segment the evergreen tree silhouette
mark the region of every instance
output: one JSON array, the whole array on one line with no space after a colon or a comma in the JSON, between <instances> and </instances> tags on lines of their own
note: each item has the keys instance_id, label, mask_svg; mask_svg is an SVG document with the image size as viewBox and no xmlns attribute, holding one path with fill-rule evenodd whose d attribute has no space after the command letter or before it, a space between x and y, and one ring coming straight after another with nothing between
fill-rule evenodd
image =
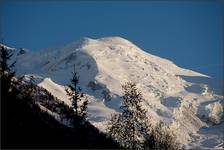
<instances>
[{"instance_id":1,"label":"evergreen tree silhouette","mask_svg":"<svg viewBox=\"0 0 224 150\"><path fill-rule=\"evenodd\" d=\"M74 126L76 127L85 122L86 120L87 115L87 111L88 99L85 97L84 99L84 95L81 91L81 89L79 85L79 76L77 72L76 73L76 69L75 64L74 66L72 74L73 75L71 80L71 84L68 85L68 89L67 87L66 90L67 94L72 102L72 107L74 111L73 122Z\"/></svg>"},{"instance_id":2,"label":"evergreen tree silhouette","mask_svg":"<svg viewBox=\"0 0 224 150\"><path fill-rule=\"evenodd\" d=\"M3 99L7 98L5 97L4 97L9 91L10 87L12 83L12 79L15 75L15 71L13 71L13 68L16 62L17 61L12 62L9 66L9 61L13 54L13 52L7 49L6 48L5 46L1 45L0 46L0 50L1 48L0 55L1 55L0 60L0 70L1 84L2 84L1 86L5 88L1 88L2 92Z\"/></svg>"}]
</instances>

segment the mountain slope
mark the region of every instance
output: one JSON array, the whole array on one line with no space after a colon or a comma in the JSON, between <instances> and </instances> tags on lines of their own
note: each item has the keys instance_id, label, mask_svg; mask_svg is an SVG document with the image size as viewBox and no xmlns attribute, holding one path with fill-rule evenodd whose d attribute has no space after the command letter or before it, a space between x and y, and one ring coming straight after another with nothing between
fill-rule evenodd
<instances>
[{"instance_id":1,"label":"mountain slope","mask_svg":"<svg viewBox=\"0 0 224 150\"><path fill-rule=\"evenodd\" d=\"M17 68L19 75L30 74L41 76L44 79L39 81L39 85L45 88L54 95L66 103L70 104L68 98L62 88L70 81L72 68L74 63L80 76L80 84L84 93L87 94L91 102L88 108L89 112L89 118L92 123L102 129L106 120L109 119L111 113L118 112L121 104L121 98L122 94L121 85L128 81L136 82L137 86L142 92L145 99L144 106L154 118L155 122L162 120L172 127L177 133L181 142L190 146L201 145L201 148L218 145L223 135L214 133L214 135L206 138L212 137L211 141L214 141L209 146L203 143L203 138L196 141L195 137L202 137L200 129L205 126L209 127L214 124L223 124L223 82L216 81L212 78L202 74L176 66L173 62L150 54L145 52L132 43L125 39L118 37L105 37L107 38L95 39L84 38L66 45L56 50L41 51L34 53L27 53L23 55L16 56L17 62Z\"/></svg>"},{"instance_id":2,"label":"mountain slope","mask_svg":"<svg viewBox=\"0 0 224 150\"><path fill-rule=\"evenodd\" d=\"M59 104L57 100L48 92L40 87L27 84L19 81L16 86L12 86L10 92L5 93L1 100L1 121L2 119L1 134L2 139L1 142L1 148L5 149L10 148L10 149L17 148L23 149L46 148L52 148L50 149L60 148L120 148L116 142L111 138L101 132L95 127L88 122L86 122L76 128L70 128L64 125L57 120L54 115L56 111L59 111L61 116L62 115L68 114L67 106L63 103L60 104L60 108L57 107L54 111L55 107L48 105L54 102ZM35 97L36 93L41 93L39 95ZM63 109L65 111L60 111Z\"/></svg>"}]
</instances>

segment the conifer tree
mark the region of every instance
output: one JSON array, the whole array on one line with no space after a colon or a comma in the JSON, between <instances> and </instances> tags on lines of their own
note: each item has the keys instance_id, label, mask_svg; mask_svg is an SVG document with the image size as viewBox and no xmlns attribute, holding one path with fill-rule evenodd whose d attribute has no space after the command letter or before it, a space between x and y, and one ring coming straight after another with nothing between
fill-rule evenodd
<instances>
[{"instance_id":1,"label":"conifer tree","mask_svg":"<svg viewBox=\"0 0 224 150\"><path fill-rule=\"evenodd\" d=\"M147 121L146 110L143 109L141 105L143 98L142 93L136 88L136 84L135 83L127 82L126 84L122 86L124 92L123 99L123 104L121 107L122 113L113 115L110 120L108 129L110 135L124 147L130 149L142 149L143 147L144 136L147 135L148 127L146 123Z\"/></svg>"},{"instance_id":2,"label":"conifer tree","mask_svg":"<svg viewBox=\"0 0 224 150\"><path fill-rule=\"evenodd\" d=\"M72 75L73 75L71 80L71 84L69 84L67 89L66 90L67 94L72 102L72 107L74 111L73 122L74 126L77 126L82 123L86 121L87 114L87 110L88 100L85 96L85 99L84 96L79 85L79 76L77 72L76 71L75 64L74 66L74 71L73 69Z\"/></svg>"},{"instance_id":3,"label":"conifer tree","mask_svg":"<svg viewBox=\"0 0 224 150\"><path fill-rule=\"evenodd\" d=\"M1 90L3 98L4 100L6 97L6 95L9 91L10 87L12 83L12 79L15 75L15 71L13 71L13 68L16 62L15 60L13 63L9 65L9 61L13 54L11 50L10 52L5 46L1 45L0 46L0 57L1 55L0 60L0 69L1 85L2 86Z\"/></svg>"}]
</instances>

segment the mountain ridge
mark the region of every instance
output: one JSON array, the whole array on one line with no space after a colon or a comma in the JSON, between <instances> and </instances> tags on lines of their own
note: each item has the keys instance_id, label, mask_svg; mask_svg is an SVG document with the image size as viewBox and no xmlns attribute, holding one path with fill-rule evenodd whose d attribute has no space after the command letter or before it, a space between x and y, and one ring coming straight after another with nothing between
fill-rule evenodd
<instances>
[{"instance_id":1,"label":"mountain ridge","mask_svg":"<svg viewBox=\"0 0 224 150\"><path fill-rule=\"evenodd\" d=\"M213 86L209 83L213 81L211 77L189 70L178 67L173 62L166 59L155 56L144 51L131 42L120 37L107 37L98 39L82 38L80 40L72 42L57 50L50 50L45 53L42 51L26 55L19 57L16 68L19 70L18 75L31 74L43 77L38 84L69 105L71 105L65 92L58 92L63 90L71 78L71 72L74 64L76 65L77 71L80 76L80 84L84 93L88 96L90 103L88 108L89 118L92 123L102 129L105 127L104 124L110 117L112 113L119 112L119 108L122 102L122 94L121 85L128 81L136 82L137 86L142 92L145 100L144 105L150 115L154 117L155 123L160 120L166 123L177 132L176 134L180 137L180 141L185 144L194 142L190 135L202 136L202 140L198 142L203 146L203 140L206 140L206 135L202 135L198 132L202 127L209 126L208 122L212 119L216 119L217 123L223 123L223 115L221 110L223 103L223 93L217 92L216 88L222 89L224 85L218 86ZM216 136L210 136L219 139L224 136L215 132ZM220 112L216 111L217 108Z\"/></svg>"}]
</instances>

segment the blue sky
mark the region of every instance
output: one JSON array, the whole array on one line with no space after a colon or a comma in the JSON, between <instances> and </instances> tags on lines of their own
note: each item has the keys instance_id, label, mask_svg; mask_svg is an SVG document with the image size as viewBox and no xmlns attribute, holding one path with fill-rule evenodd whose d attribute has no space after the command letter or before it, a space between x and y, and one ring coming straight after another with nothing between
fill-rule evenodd
<instances>
[{"instance_id":1,"label":"blue sky","mask_svg":"<svg viewBox=\"0 0 224 150\"><path fill-rule=\"evenodd\" d=\"M224 4L219 1L178 1L134 1L94 1L92 2L88 1L84 2L78 1L74 2L70 1L65 2L59 1L24 1L20 2L12 1L3 2L0 9L1 19L1 38L4 38L5 43L13 47L24 47L34 51L45 48L50 47L60 46L78 39L82 37L98 38L108 36L121 36L131 41L141 48L152 54L167 58L179 66L197 71L211 76L220 78L223 77L223 51L224 47L223 43L224 13Z\"/></svg>"}]
</instances>

